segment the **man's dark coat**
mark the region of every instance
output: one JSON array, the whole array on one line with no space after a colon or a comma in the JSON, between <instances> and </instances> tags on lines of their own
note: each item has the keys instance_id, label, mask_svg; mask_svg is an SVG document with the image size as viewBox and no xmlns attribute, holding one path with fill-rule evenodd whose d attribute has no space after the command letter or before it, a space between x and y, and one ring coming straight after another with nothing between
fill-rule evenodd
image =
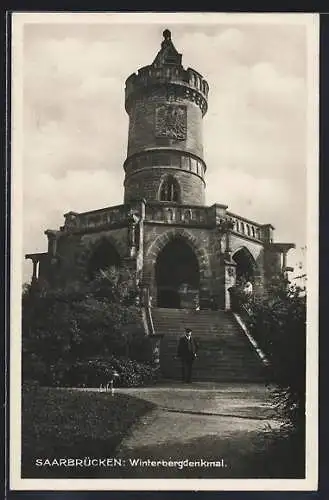
<instances>
[{"instance_id":1,"label":"man's dark coat","mask_svg":"<svg viewBox=\"0 0 329 500\"><path fill-rule=\"evenodd\" d=\"M179 340L177 352L177 356L183 361L187 362L191 362L195 359L197 350L197 347L195 342L191 335L190 339L188 339L184 334Z\"/></svg>"}]
</instances>

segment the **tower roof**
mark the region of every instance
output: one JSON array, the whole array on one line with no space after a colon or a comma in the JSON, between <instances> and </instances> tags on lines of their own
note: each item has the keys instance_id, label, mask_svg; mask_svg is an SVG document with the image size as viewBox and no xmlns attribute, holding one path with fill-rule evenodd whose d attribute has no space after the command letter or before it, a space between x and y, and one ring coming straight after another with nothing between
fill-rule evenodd
<instances>
[{"instance_id":1,"label":"tower roof","mask_svg":"<svg viewBox=\"0 0 329 500\"><path fill-rule=\"evenodd\" d=\"M133 102L137 95L141 95L145 96L148 90L160 87L180 93L200 107L203 117L207 111L207 101L209 88L208 84L201 74L191 68L185 69L182 65L182 55L176 49L171 39L171 33L167 28L163 32L163 39L160 50L151 64L138 69L137 73L133 73L127 78L125 88L125 108L128 113Z\"/></svg>"},{"instance_id":2,"label":"tower roof","mask_svg":"<svg viewBox=\"0 0 329 500\"><path fill-rule=\"evenodd\" d=\"M164 39L161 44L161 48L153 62L152 66L156 67L160 67L166 65L170 65L181 66L182 55L178 53L171 39L171 31L167 29L163 31L163 35Z\"/></svg>"}]
</instances>

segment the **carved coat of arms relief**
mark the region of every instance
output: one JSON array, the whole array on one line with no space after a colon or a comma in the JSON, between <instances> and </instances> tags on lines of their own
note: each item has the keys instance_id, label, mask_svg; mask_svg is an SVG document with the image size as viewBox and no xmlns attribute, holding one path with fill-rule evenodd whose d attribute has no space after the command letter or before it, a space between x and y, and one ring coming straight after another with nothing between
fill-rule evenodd
<instances>
[{"instance_id":1,"label":"carved coat of arms relief","mask_svg":"<svg viewBox=\"0 0 329 500\"><path fill-rule=\"evenodd\" d=\"M186 140L187 120L187 113L186 106L182 105L172 104L163 104L156 107L155 128L155 133L156 137L165 137L170 139L179 140Z\"/></svg>"}]
</instances>

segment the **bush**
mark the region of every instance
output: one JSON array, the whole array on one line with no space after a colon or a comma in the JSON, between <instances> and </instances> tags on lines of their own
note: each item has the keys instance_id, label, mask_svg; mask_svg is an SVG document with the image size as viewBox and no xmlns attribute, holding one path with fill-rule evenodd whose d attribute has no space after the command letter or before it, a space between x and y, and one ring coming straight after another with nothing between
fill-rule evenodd
<instances>
[{"instance_id":1,"label":"bush","mask_svg":"<svg viewBox=\"0 0 329 500\"><path fill-rule=\"evenodd\" d=\"M84 364L86 359L96 358L101 356L105 358L116 357L128 357L130 353L142 361L147 361L141 354L148 354L140 313L135 304L137 291L133 274L126 270L109 269L99 273L93 281L87 282L72 283L64 289L59 288L33 289L28 286L24 288L22 300L23 360L23 380L37 380L41 385L60 386L66 376L67 369L78 361Z\"/></svg>"},{"instance_id":2,"label":"bush","mask_svg":"<svg viewBox=\"0 0 329 500\"><path fill-rule=\"evenodd\" d=\"M253 440L253 445L255 450L254 454L250 457L249 463L254 471L261 477L276 478L287 478L296 479L305 477L305 450L304 441L298 433L288 428L280 428L274 429L269 426L256 434Z\"/></svg>"},{"instance_id":3,"label":"bush","mask_svg":"<svg viewBox=\"0 0 329 500\"><path fill-rule=\"evenodd\" d=\"M270 361L270 365L267 371L268 377L268 382L275 385L275 389L272 393L274 404L281 416L285 418L287 425L300 432L304 429L305 417L305 392L306 358L306 296L302 294L299 288L282 279L274 284L267 295L262 297L254 297L253 301L248 304L249 314L248 326L252 334Z\"/></svg>"},{"instance_id":4,"label":"bush","mask_svg":"<svg viewBox=\"0 0 329 500\"><path fill-rule=\"evenodd\" d=\"M25 384L32 385L55 387L60 387L63 382L65 374L68 368L68 364L62 360L58 360L58 362L49 364L36 354L32 354L28 356L26 354L23 358L23 380Z\"/></svg>"},{"instance_id":5,"label":"bush","mask_svg":"<svg viewBox=\"0 0 329 500\"><path fill-rule=\"evenodd\" d=\"M106 385L112 380L114 381L114 386L123 387L129 387L145 385L154 382L157 374L155 369L151 366L147 364L143 364L126 358L116 358L112 356L108 358L97 358L88 360L78 361L72 365L69 369L67 369L62 380L62 385L66 386L83 387L98 387ZM117 373L117 378L113 375Z\"/></svg>"},{"instance_id":6,"label":"bush","mask_svg":"<svg viewBox=\"0 0 329 500\"><path fill-rule=\"evenodd\" d=\"M138 332L135 331L130 337L129 348L129 355L130 359L134 360L141 363L149 363L152 358L152 346L150 338L144 334L143 336Z\"/></svg>"},{"instance_id":7,"label":"bush","mask_svg":"<svg viewBox=\"0 0 329 500\"><path fill-rule=\"evenodd\" d=\"M246 294L242 288L238 286L233 286L229 289L231 305L231 309L235 312L239 312L241 311L241 307L245 306L249 303L251 298L250 295Z\"/></svg>"}]
</instances>

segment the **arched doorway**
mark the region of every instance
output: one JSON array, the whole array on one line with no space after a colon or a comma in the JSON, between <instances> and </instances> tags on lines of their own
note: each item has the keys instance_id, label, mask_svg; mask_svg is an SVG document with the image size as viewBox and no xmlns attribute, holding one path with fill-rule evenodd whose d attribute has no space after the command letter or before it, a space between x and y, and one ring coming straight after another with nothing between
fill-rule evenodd
<instances>
[{"instance_id":1,"label":"arched doorway","mask_svg":"<svg viewBox=\"0 0 329 500\"><path fill-rule=\"evenodd\" d=\"M179 308L182 306L181 301L182 294L199 290L200 281L199 274L199 264L194 252L188 243L180 238L175 238L164 247L159 254L156 262L155 271L155 275L157 290L157 303L158 307Z\"/></svg>"},{"instance_id":2,"label":"arched doorway","mask_svg":"<svg viewBox=\"0 0 329 500\"><path fill-rule=\"evenodd\" d=\"M236 270L236 280L237 284L241 283L245 281L249 281L254 282L256 267L256 263L252 255L248 249L243 247L238 250L233 254L232 258L237 263Z\"/></svg>"},{"instance_id":3,"label":"arched doorway","mask_svg":"<svg viewBox=\"0 0 329 500\"><path fill-rule=\"evenodd\" d=\"M90 279L94 278L97 273L98 272L103 269L106 269L110 267L114 267L119 268L121 263L121 259L119 254L112 243L106 239L104 239L97 245L89 260L87 272Z\"/></svg>"}]
</instances>

